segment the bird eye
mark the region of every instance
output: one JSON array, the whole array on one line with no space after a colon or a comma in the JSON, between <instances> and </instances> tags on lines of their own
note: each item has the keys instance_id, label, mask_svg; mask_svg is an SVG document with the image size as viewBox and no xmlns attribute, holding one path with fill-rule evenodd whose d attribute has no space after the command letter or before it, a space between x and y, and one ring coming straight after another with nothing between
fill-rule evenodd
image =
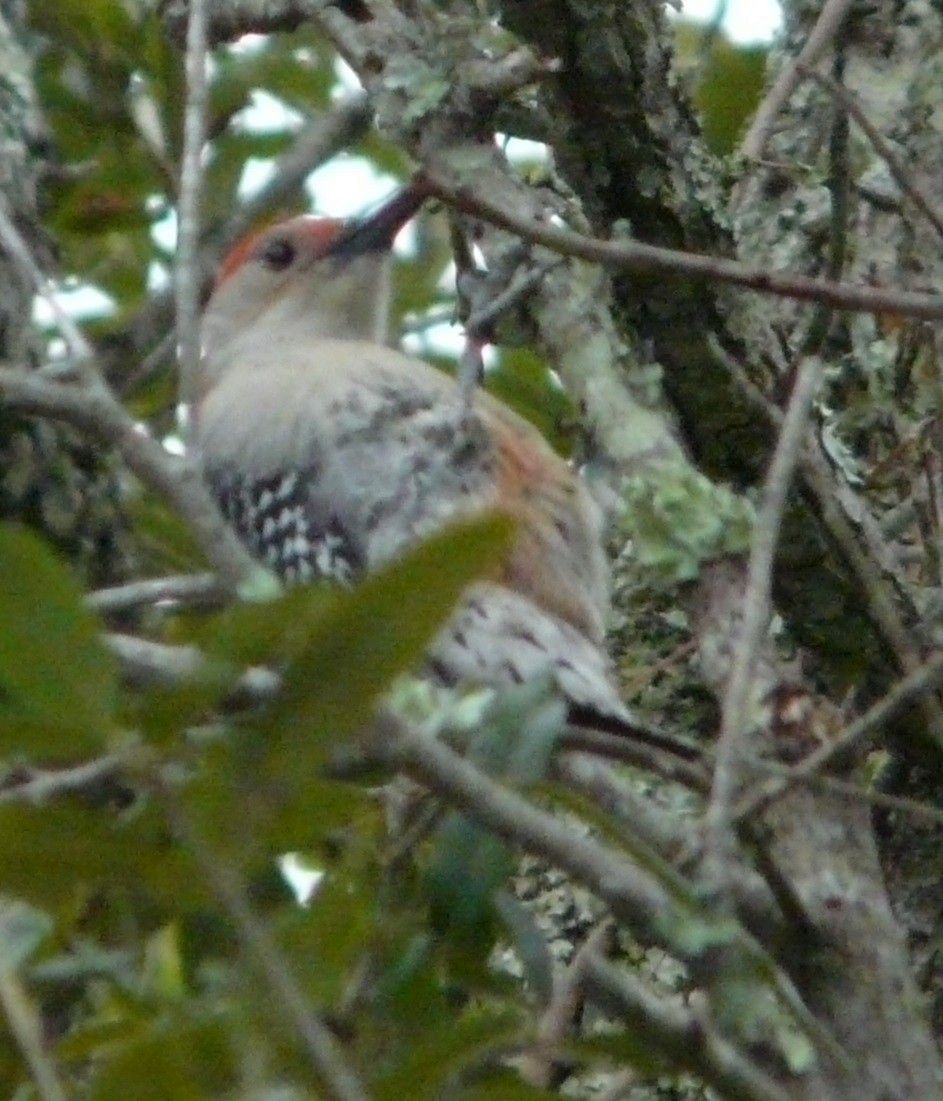
<instances>
[{"instance_id":1,"label":"bird eye","mask_svg":"<svg viewBox=\"0 0 943 1101\"><path fill-rule=\"evenodd\" d=\"M267 267L275 271L281 271L285 269L294 261L296 254L295 246L285 237L277 236L266 242L258 254L258 259Z\"/></svg>"}]
</instances>

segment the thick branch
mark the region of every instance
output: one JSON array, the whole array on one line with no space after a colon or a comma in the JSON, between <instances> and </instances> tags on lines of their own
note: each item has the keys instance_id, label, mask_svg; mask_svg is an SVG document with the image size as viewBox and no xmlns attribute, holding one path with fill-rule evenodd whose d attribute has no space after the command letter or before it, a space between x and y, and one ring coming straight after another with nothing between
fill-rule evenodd
<instances>
[{"instance_id":1,"label":"thick branch","mask_svg":"<svg viewBox=\"0 0 943 1101\"><path fill-rule=\"evenodd\" d=\"M235 589L260 575L260 568L250 557L223 519L198 470L191 461L173 456L136 424L104 385L93 386L52 382L35 373L0 367L0 401L9 408L63 420L107 446L117 450L133 473L148 487L164 497L186 521L198 544L227 587Z\"/></svg>"}]
</instances>

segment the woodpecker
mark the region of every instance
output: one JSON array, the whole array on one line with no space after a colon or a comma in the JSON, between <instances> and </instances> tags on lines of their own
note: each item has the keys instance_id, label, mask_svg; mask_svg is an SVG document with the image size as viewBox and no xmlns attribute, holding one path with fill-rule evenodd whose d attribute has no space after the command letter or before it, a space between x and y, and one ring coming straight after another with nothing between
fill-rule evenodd
<instances>
[{"instance_id":1,"label":"woodpecker","mask_svg":"<svg viewBox=\"0 0 943 1101\"><path fill-rule=\"evenodd\" d=\"M422 202L421 192L407 187L370 216L354 221L298 216L237 244L222 264L202 321L200 362L192 419L192 440L209 485L228 520L251 551L290 584L322 578L349 584L451 520L496 506L516 520L516 538L497 578L474 585L430 650L426 671L446 684L510 685L550 671L576 716L590 716L605 728L635 725L615 688L602 639L608 607L608 574L598 509L580 479L531 424L480 389L469 398L449 375L386 344L389 262L393 238Z\"/></svg>"}]
</instances>

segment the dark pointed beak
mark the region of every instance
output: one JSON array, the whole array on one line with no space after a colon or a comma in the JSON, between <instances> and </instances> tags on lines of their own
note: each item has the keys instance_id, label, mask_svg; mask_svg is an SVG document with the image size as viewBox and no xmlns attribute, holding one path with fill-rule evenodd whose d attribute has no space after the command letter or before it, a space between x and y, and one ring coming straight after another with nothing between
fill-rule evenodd
<instances>
[{"instance_id":1,"label":"dark pointed beak","mask_svg":"<svg viewBox=\"0 0 943 1101\"><path fill-rule=\"evenodd\" d=\"M396 193L374 212L356 221L351 222L336 240L330 250L329 255L343 262L352 260L359 256L384 252L390 249L398 232L417 212L427 197L422 188L411 184Z\"/></svg>"}]
</instances>

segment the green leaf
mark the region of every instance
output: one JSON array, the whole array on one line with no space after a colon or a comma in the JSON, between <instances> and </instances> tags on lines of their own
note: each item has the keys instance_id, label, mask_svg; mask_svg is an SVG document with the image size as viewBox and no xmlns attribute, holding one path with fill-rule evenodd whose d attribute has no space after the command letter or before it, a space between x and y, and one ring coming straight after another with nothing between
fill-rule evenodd
<instances>
[{"instance_id":1,"label":"green leaf","mask_svg":"<svg viewBox=\"0 0 943 1101\"><path fill-rule=\"evenodd\" d=\"M519 1041L522 1023L519 1015L513 1011L475 1010L458 1019L453 1018L443 1021L438 1028L427 1030L420 1043L411 1044L405 1057L396 1069L383 1075L374 1087L373 1094L377 1101L399 1101L407 1097L414 1101L451 1096L450 1086L477 1064L487 1066L508 1047Z\"/></svg>"},{"instance_id":2,"label":"green leaf","mask_svg":"<svg viewBox=\"0 0 943 1101\"><path fill-rule=\"evenodd\" d=\"M375 880L364 875L351 875L347 868L327 873L319 884L314 900L305 908L292 906L281 922L278 941L291 961L293 973L309 995L321 1004L339 1004L351 979L352 969L367 947L376 918L377 888Z\"/></svg>"},{"instance_id":3,"label":"green leaf","mask_svg":"<svg viewBox=\"0 0 943 1101\"><path fill-rule=\"evenodd\" d=\"M468 965L474 971L482 966L493 941L497 917L494 906L495 893L507 880L514 867L509 848L504 841L458 812L450 811L436 833L434 853L426 878L433 928L446 937L457 954L453 956L453 964Z\"/></svg>"},{"instance_id":4,"label":"green leaf","mask_svg":"<svg viewBox=\"0 0 943 1101\"><path fill-rule=\"evenodd\" d=\"M349 591L326 590L315 586L290 590L274 602L232 609L217 618L212 627L195 630L195 638L212 653L239 662L257 663L277 661L287 663L279 696L253 726L277 762L279 746L290 746L292 757L288 765L293 773L312 777L325 761L331 745L353 737L365 728L380 698L398 675L414 669L439 627L455 607L465 587L491 567L510 541L511 525L503 516L487 515L457 523L414 548Z\"/></svg>"},{"instance_id":5,"label":"green leaf","mask_svg":"<svg viewBox=\"0 0 943 1101\"><path fill-rule=\"evenodd\" d=\"M494 938L500 907L496 908L499 891L513 870L511 851L503 840L459 812L450 811L435 834L432 860L425 879L434 928L445 935L452 952L452 963L468 970L481 967ZM486 722L476 731L469 747L468 758L489 774L522 783L534 783L545 778L554 745L565 720L565 705L552 690L551 681L537 681L499 693L489 709Z\"/></svg>"},{"instance_id":6,"label":"green leaf","mask_svg":"<svg viewBox=\"0 0 943 1101\"><path fill-rule=\"evenodd\" d=\"M480 1073L462 1089L459 1095L461 1101L559 1101L562 1094L558 1091L544 1090L525 1082L515 1071L508 1068L491 1065L481 1068Z\"/></svg>"},{"instance_id":7,"label":"green leaf","mask_svg":"<svg viewBox=\"0 0 943 1101\"><path fill-rule=\"evenodd\" d=\"M588 1064L601 1063L618 1067L631 1066L641 1075L652 1076L667 1074L679 1069L678 1064L671 1064L654 1046L642 1027L635 1026L616 1032L598 1032L591 1036L566 1040L560 1049L560 1056Z\"/></svg>"},{"instance_id":8,"label":"green leaf","mask_svg":"<svg viewBox=\"0 0 943 1101\"><path fill-rule=\"evenodd\" d=\"M676 54L680 69L694 77L694 101L699 110L705 139L713 152L723 155L733 152L749 119L759 104L764 85L769 47L765 45L735 45L716 25L705 32L703 25L683 18L676 23Z\"/></svg>"},{"instance_id":9,"label":"green leaf","mask_svg":"<svg viewBox=\"0 0 943 1101\"><path fill-rule=\"evenodd\" d=\"M378 1013L421 1031L436 1026L448 1009L446 994L436 961L432 939L426 932L409 935L395 945L395 951L390 954L387 966L376 985Z\"/></svg>"},{"instance_id":10,"label":"green leaf","mask_svg":"<svg viewBox=\"0 0 943 1101\"><path fill-rule=\"evenodd\" d=\"M136 957L129 951L106 949L86 940L77 940L73 947L67 952L45 958L30 967L29 976L32 981L46 984L83 983L93 979L106 978L112 982L127 984L135 973Z\"/></svg>"},{"instance_id":11,"label":"green leaf","mask_svg":"<svg viewBox=\"0 0 943 1101\"><path fill-rule=\"evenodd\" d=\"M144 945L144 956L141 979L141 989L163 999L182 998L187 993L183 973L183 965L179 933L176 925L166 925L148 938Z\"/></svg>"},{"instance_id":12,"label":"green leaf","mask_svg":"<svg viewBox=\"0 0 943 1101\"><path fill-rule=\"evenodd\" d=\"M332 835L353 825L362 826L366 817L380 814L375 799L365 790L346 783L322 781L316 774L297 772L293 767L294 756L289 745L274 751L253 733L248 736L235 734L227 743L214 746L204 752L203 775L187 787L184 795L202 835L224 857L246 869L273 858L277 853L302 849L316 852Z\"/></svg>"},{"instance_id":13,"label":"green leaf","mask_svg":"<svg viewBox=\"0 0 943 1101\"><path fill-rule=\"evenodd\" d=\"M194 1021L159 1017L128 1041L110 1050L99 1051L93 1070L88 1096L95 1101L176 1101L200 1101L229 1093L237 1083L236 1054L225 1019Z\"/></svg>"},{"instance_id":14,"label":"green leaf","mask_svg":"<svg viewBox=\"0 0 943 1101\"><path fill-rule=\"evenodd\" d=\"M497 914L511 940L512 945L522 965L524 978L531 994L541 1006L549 1006L553 993L553 963L546 938L533 915L509 890L499 888L494 897L494 903Z\"/></svg>"},{"instance_id":15,"label":"green leaf","mask_svg":"<svg viewBox=\"0 0 943 1101\"><path fill-rule=\"evenodd\" d=\"M474 733L469 745L468 758L491 776L506 778L518 784L533 784L546 779L552 755L566 718L566 706L550 675L498 692L489 706L485 720Z\"/></svg>"},{"instance_id":16,"label":"green leaf","mask_svg":"<svg viewBox=\"0 0 943 1101\"><path fill-rule=\"evenodd\" d=\"M151 495L143 495L128 502L126 508L137 538L143 547L149 572L192 572L205 566L205 558L197 545L189 528L179 515Z\"/></svg>"},{"instance_id":17,"label":"green leaf","mask_svg":"<svg viewBox=\"0 0 943 1101\"><path fill-rule=\"evenodd\" d=\"M290 590L273 602L229 609L208 625L193 627L194 638L211 654L238 663L277 663L282 669L283 685L275 698L227 742L212 747L213 763L189 789L188 798L205 834L242 863L260 853L317 847L325 834L349 822L365 807L365 793L349 784L325 781L322 774L334 751L365 730L381 697L397 676L415 668L437 630L456 605L468 583L490 566L506 546L511 528L504 518L487 516L459 523L415 548L349 592L313 587Z\"/></svg>"},{"instance_id":18,"label":"green leaf","mask_svg":"<svg viewBox=\"0 0 943 1101\"><path fill-rule=\"evenodd\" d=\"M101 642L97 619L84 608L79 588L67 570L47 546L32 533L14 526L0 526L0 733L0 756L26 752L35 756L73 756L102 746L109 731L116 692L114 661Z\"/></svg>"},{"instance_id":19,"label":"green leaf","mask_svg":"<svg viewBox=\"0 0 943 1101\"><path fill-rule=\"evenodd\" d=\"M493 565L509 543L511 528L506 518L492 515L462 521L435 535L367 579L352 592L334 594L329 605L322 607L285 679L283 688L268 719L269 734L296 737L298 731L316 731L333 740L345 740L360 732L372 715L380 697L396 676L414 669L434 636L458 602L465 587ZM320 751L312 763L321 763Z\"/></svg>"},{"instance_id":20,"label":"green leaf","mask_svg":"<svg viewBox=\"0 0 943 1101\"><path fill-rule=\"evenodd\" d=\"M80 893L80 888L101 884L111 887L120 885L138 892L146 892L178 907L197 901L205 902L203 886L185 852L171 840L159 815L150 806L119 817L108 807L97 808L74 799L37 807L9 804L0 806L0 833L5 838L0 850L0 883L4 892L18 895L38 905L52 908Z\"/></svg>"}]
</instances>

